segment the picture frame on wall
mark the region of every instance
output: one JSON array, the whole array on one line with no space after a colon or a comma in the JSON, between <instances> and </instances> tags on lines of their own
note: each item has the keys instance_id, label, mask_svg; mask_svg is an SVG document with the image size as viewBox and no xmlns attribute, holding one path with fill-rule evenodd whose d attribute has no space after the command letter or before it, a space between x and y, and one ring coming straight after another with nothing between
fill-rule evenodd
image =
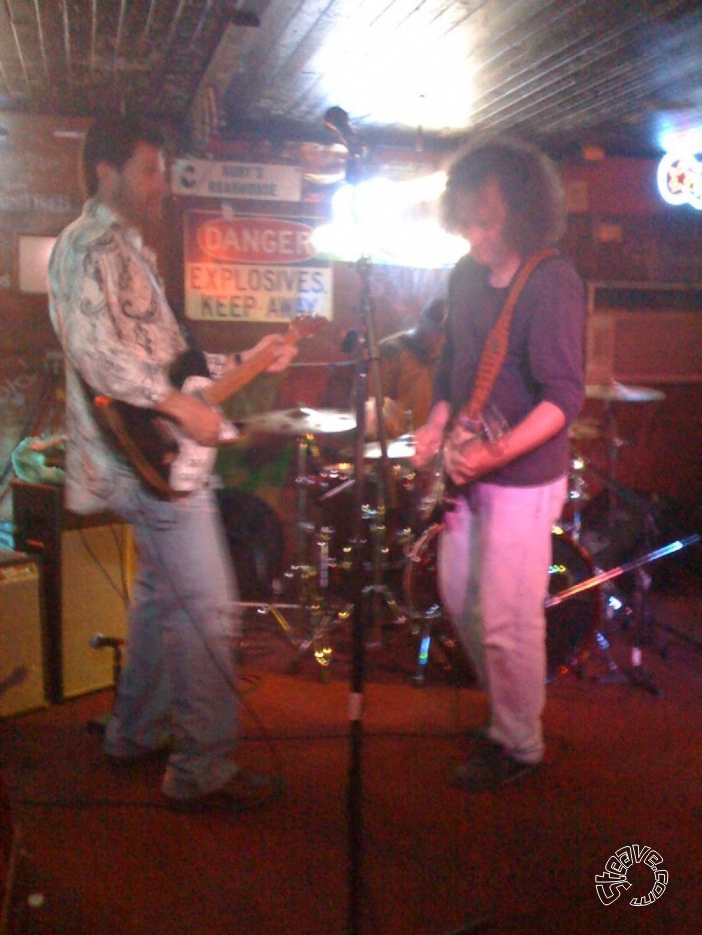
<instances>
[{"instance_id":1,"label":"picture frame on wall","mask_svg":"<svg viewBox=\"0 0 702 935\"><path fill-rule=\"evenodd\" d=\"M48 294L48 265L51 253L56 240L56 236L29 234L18 234L16 240L17 272L17 279L19 292L25 294Z\"/></svg>"}]
</instances>

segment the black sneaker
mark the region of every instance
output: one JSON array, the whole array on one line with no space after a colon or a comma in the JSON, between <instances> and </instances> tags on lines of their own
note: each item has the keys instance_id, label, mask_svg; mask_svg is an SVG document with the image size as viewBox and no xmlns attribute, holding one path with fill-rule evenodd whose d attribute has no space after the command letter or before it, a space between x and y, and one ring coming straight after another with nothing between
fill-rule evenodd
<instances>
[{"instance_id":1,"label":"black sneaker","mask_svg":"<svg viewBox=\"0 0 702 935\"><path fill-rule=\"evenodd\" d=\"M283 791L283 780L279 777L272 777L255 773L240 768L225 786L210 793L186 798L166 797L170 810L181 813L196 813L208 811L246 812L264 807L281 795Z\"/></svg>"},{"instance_id":2,"label":"black sneaker","mask_svg":"<svg viewBox=\"0 0 702 935\"><path fill-rule=\"evenodd\" d=\"M495 743L477 745L469 759L455 770L451 779L451 784L468 792L477 792L494 790L517 781L537 771L540 767L541 763L525 763L515 759L505 752L503 748Z\"/></svg>"}]
</instances>

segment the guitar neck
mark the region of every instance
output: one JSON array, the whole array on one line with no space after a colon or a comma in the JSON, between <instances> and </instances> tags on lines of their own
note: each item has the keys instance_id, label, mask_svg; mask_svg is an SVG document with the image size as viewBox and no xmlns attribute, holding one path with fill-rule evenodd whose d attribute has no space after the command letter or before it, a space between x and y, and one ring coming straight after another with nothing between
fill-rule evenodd
<instances>
[{"instance_id":1,"label":"guitar neck","mask_svg":"<svg viewBox=\"0 0 702 935\"><path fill-rule=\"evenodd\" d=\"M269 367L274 360L276 355L273 347L267 346L258 351L241 364L226 373L220 378L205 388L202 394L208 404L214 406L220 406L231 396L241 389ZM289 344L297 343L301 335L292 326L284 336L285 342Z\"/></svg>"}]
</instances>

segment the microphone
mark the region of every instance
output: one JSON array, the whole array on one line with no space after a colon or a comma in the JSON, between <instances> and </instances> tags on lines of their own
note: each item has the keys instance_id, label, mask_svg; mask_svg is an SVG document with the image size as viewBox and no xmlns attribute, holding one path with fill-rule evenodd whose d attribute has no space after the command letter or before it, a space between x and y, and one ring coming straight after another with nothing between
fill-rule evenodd
<instances>
[{"instance_id":1,"label":"microphone","mask_svg":"<svg viewBox=\"0 0 702 935\"><path fill-rule=\"evenodd\" d=\"M341 139L347 146L350 150L350 141L353 136L353 131L349 124L348 113L339 106L332 106L325 111L323 120L325 125Z\"/></svg>"},{"instance_id":2,"label":"microphone","mask_svg":"<svg viewBox=\"0 0 702 935\"><path fill-rule=\"evenodd\" d=\"M100 633L96 633L90 638L89 643L90 647L94 649L100 649L106 647L117 649L124 645L124 639L116 637L108 637Z\"/></svg>"},{"instance_id":3,"label":"microphone","mask_svg":"<svg viewBox=\"0 0 702 935\"><path fill-rule=\"evenodd\" d=\"M349 122L348 114L345 110L338 106L334 106L327 109L324 114L323 121L326 127L334 133L346 147L352 159L356 159L362 154L363 148Z\"/></svg>"},{"instance_id":4,"label":"microphone","mask_svg":"<svg viewBox=\"0 0 702 935\"><path fill-rule=\"evenodd\" d=\"M360 336L357 329L350 329L344 337L340 345L340 351L344 353L349 353L356 345Z\"/></svg>"}]
</instances>

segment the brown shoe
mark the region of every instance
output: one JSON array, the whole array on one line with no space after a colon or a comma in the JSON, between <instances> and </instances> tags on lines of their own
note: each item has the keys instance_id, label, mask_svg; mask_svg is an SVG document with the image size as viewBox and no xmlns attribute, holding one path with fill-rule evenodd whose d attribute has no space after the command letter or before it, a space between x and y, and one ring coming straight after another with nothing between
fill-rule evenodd
<instances>
[{"instance_id":1,"label":"brown shoe","mask_svg":"<svg viewBox=\"0 0 702 935\"><path fill-rule=\"evenodd\" d=\"M244 769L239 769L226 785L212 792L197 796L185 798L166 797L170 810L181 813L196 813L206 811L246 812L261 808L280 797L283 791L283 782L281 777L271 777L261 774L254 773Z\"/></svg>"}]
</instances>

